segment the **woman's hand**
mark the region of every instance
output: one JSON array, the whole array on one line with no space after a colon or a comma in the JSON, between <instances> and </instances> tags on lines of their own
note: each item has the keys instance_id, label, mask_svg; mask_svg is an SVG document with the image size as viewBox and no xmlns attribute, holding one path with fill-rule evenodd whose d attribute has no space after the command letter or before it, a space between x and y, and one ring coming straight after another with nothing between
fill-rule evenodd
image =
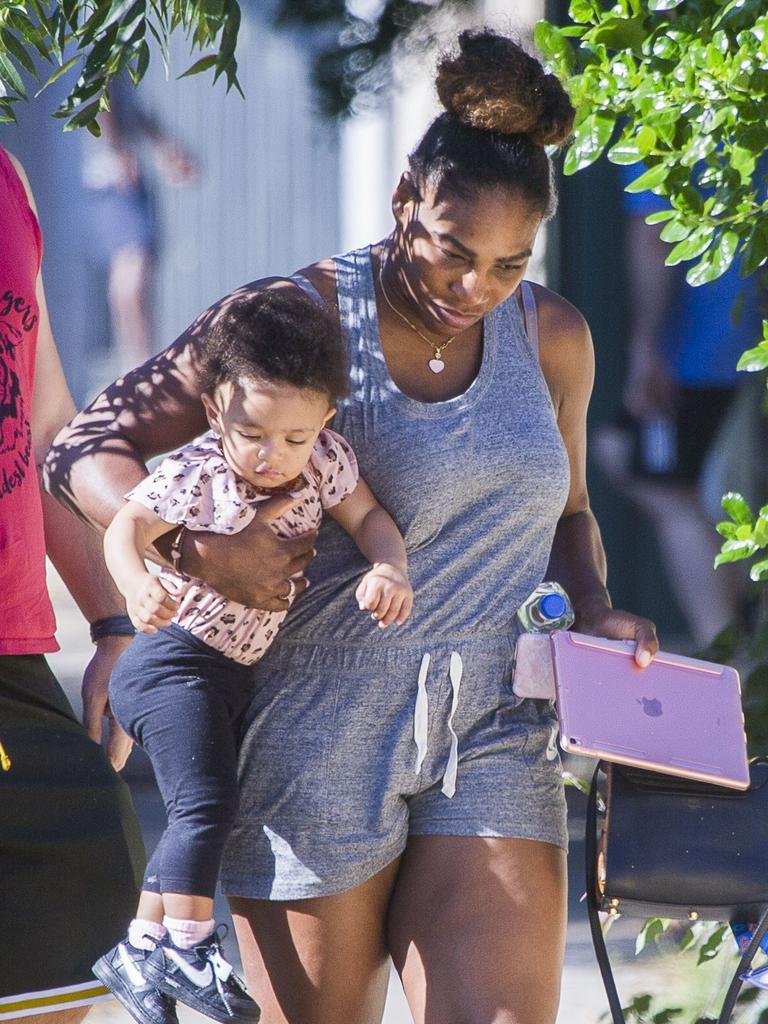
<instances>
[{"instance_id":1,"label":"woman's hand","mask_svg":"<svg viewBox=\"0 0 768 1024\"><path fill-rule=\"evenodd\" d=\"M378 622L379 628L383 629L392 624L402 625L410 615L413 604L413 592L406 573L398 567L388 563L377 563L363 578L355 593L360 608L371 612L371 617Z\"/></svg>"},{"instance_id":2,"label":"woman's hand","mask_svg":"<svg viewBox=\"0 0 768 1024\"><path fill-rule=\"evenodd\" d=\"M225 597L251 608L275 611L286 611L286 598L291 591L289 580L294 579L296 596L309 585L302 573L313 558L317 530L312 530L299 536L286 539L278 537L270 524L296 504L296 499L285 496L275 497L261 502L251 523L236 535L220 535L198 531L188 531L184 539L179 566L181 572L202 579Z\"/></svg>"},{"instance_id":3,"label":"woman's hand","mask_svg":"<svg viewBox=\"0 0 768 1024\"><path fill-rule=\"evenodd\" d=\"M576 615L574 626L576 631L609 639L631 640L636 642L635 661L640 668L647 667L659 649L655 624L649 619L621 610L612 608L600 599L593 602L582 602L574 609Z\"/></svg>"},{"instance_id":4,"label":"woman's hand","mask_svg":"<svg viewBox=\"0 0 768 1024\"><path fill-rule=\"evenodd\" d=\"M102 739L103 721L107 720L108 732L106 744L106 752L115 770L119 771L124 767L132 748L132 740L122 729L112 715L108 701L108 689L111 673L117 659L131 642L131 637L115 636L106 636L97 641L95 653L84 670L82 686L83 723L90 737L99 744Z\"/></svg>"}]
</instances>

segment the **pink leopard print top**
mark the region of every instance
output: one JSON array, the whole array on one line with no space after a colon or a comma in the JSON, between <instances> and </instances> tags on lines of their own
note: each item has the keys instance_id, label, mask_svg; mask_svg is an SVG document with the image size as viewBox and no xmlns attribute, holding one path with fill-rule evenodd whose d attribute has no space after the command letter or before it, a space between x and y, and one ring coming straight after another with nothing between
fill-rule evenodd
<instances>
[{"instance_id":1,"label":"pink leopard print top","mask_svg":"<svg viewBox=\"0 0 768 1024\"><path fill-rule=\"evenodd\" d=\"M166 522L216 533L238 533L250 523L260 502L270 498L270 491L257 489L236 475L226 462L216 436L210 432L168 457L126 497L145 506ZM173 621L225 655L242 664L253 664L261 658L273 640L287 612L271 612L247 607L224 597L201 580L164 568L161 572L162 581L181 603ZM294 536L319 526L323 510L334 506L355 489L359 477L355 454L341 436L326 428L320 434L302 474L303 482L289 494L298 500L297 504L274 522L273 527L280 536Z\"/></svg>"}]
</instances>

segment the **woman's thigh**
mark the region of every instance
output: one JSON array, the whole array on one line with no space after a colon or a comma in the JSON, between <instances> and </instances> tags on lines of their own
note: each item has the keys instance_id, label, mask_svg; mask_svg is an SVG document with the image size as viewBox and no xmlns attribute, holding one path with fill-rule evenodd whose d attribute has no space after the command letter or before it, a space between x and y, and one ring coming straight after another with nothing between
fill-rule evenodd
<instances>
[{"instance_id":1,"label":"woman's thigh","mask_svg":"<svg viewBox=\"0 0 768 1024\"><path fill-rule=\"evenodd\" d=\"M531 840L429 835L412 837L404 854L392 896L388 921L388 946L401 977L416 1024L552 1024L556 1018L565 941L567 881L565 852L554 845Z\"/></svg>"},{"instance_id":2,"label":"woman's thigh","mask_svg":"<svg viewBox=\"0 0 768 1024\"><path fill-rule=\"evenodd\" d=\"M386 914L398 867L397 860L353 890L329 896L289 901L271 901L229 897L248 988L263 1011L260 1024L379 1024L383 1013L389 974L389 962L385 931Z\"/></svg>"}]
</instances>

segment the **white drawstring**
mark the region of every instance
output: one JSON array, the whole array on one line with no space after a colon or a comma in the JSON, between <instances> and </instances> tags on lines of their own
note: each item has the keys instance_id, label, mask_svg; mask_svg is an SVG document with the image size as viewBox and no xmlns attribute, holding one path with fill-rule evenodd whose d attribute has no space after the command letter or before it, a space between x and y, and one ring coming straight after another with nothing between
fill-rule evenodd
<instances>
[{"instance_id":1,"label":"white drawstring","mask_svg":"<svg viewBox=\"0 0 768 1024\"><path fill-rule=\"evenodd\" d=\"M417 749L417 755L415 771L419 773L427 753L428 741L428 698L426 686L426 680L431 659L427 652L422 659L419 671L417 695L414 716L414 738Z\"/></svg>"},{"instance_id":2,"label":"white drawstring","mask_svg":"<svg viewBox=\"0 0 768 1024\"><path fill-rule=\"evenodd\" d=\"M452 703L447 725L451 736L450 752L447 766L443 778L442 792L450 798L455 794L458 765L458 738L453 726L454 716L458 706L459 693L463 670L463 664L460 655L456 652L452 652L450 658L449 672L452 688Z\"/></svg>"},{"instance_id":3,"label":"white drawstring","mask_svg":"<svg viewBox=\"0 0 768 1024\"><path fill-rule=\"evenodd\" d=\"M454 717L458 707L460 687L463 673L463 662L457 651L450 654L449 673L452 690L452 702L447 724L451 739L448 761L443 777L442 791L449 799L455 794L458 766L458 738L453 726ZM414 714L414 739L417 749L415 772L419 772L426 756L428 747L428 698L426 681L432 657L428 653L423 655L420 666L417 685L417 693Z\"/></svg>"}]
</instances>

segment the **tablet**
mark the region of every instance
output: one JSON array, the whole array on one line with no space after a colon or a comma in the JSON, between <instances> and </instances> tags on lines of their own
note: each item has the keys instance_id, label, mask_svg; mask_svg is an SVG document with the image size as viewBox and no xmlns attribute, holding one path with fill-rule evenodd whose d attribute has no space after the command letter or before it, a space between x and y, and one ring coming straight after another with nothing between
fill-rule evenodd
<instances>
[{"instance_id":1,"label":"tablet","mask_svg":"<svg viewBox=\"0 0 768 1024\"><path fill-rule=\"evenodd\" d=\"M635 642L607 640L573 632L559 631L551 634L560 745L566 751L743 790L748 788L750 781L738 671L730 667L660 651L648 667L640 669L634 659Z\"/></svg>"}]
</instances>

